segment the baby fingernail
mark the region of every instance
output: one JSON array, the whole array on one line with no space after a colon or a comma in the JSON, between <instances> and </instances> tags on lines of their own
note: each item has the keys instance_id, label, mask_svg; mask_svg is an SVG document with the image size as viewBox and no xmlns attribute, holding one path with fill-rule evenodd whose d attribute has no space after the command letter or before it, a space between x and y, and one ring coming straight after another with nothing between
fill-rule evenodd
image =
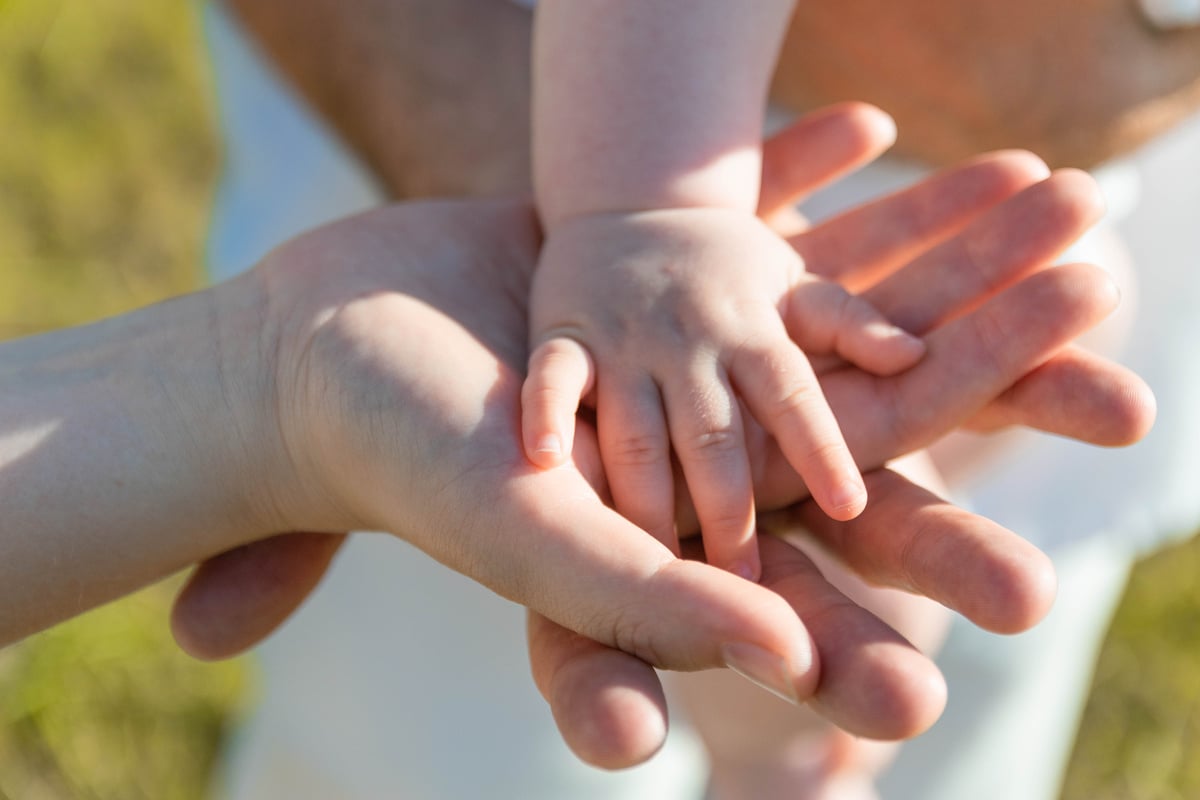
<instances>
[{"instance_id":1,"label":"baby fingernail","mask_svg":"<svg viewBox=\"0 0 1200 800\"><path fill-rule=\"evenodd\" d=\"M557 456L562 454L562 442L559 436L552 434L547 434L540 437L536 440L534 451L538 453L552 454Z\"/></svg>"},{"instance_id":2,"label":"baby fingernail","mask_svg":"<svg viewBox=\"0 0 1200 800\"><path fill-rule=\"evenodd\" d=\"M800 700L786 662L782 657L758 646L744 643L725 644L721 649L723 659L726 666L737 674L786 701L799 705Z\"/></svg>"},{"instance_id":3,"label":"baby fingernail","mask_svg":"<svg viewBox=\"0 0 1200 800\"><path fill-rule=\"evenodd\" d=\"M924 344L922 339L899 327L885 322L868 322L868 328L871 333L881 338L887 338L898 339L909 343L920 344L923 348Z\"/></svg>"},{"instance_id":4,"label":"baby fingernail","mask_svg":"<svg viewBox=\"0 0 1200 800\"><path fill-rule=\"evenodd\" d=\"M864 509L867 501L865 488L856 482L844 482L834 489L830 498L830 503L833 509L838 512L852 512L850 518L854 517Z\"/></svg>"},{"instance_id":5,"label":"baby fingernail","mask_svg":"<svg viewBox=\"0 0 1200 800\"><path fill-rule=\"evenodd\" d=\"M740 561L733 564L729 569L730 572L746 580L757 583L760 577L760 572L751 563L744 561Z\"/></svg>"}]
</instances>

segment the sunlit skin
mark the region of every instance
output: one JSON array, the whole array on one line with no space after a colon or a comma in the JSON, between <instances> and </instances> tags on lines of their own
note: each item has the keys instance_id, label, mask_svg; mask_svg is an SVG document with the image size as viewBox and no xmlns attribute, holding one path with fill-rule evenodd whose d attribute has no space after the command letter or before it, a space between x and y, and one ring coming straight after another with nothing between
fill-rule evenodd
<instances>
[{"instance_id":1,"label":"sunlit skin","mask_svg":"<svg viewBox=\"0 0 1200 800\"><path fill-rule=\"evenodd\" d=\"M1125 0L1096 0L1083 9L1071 2L974 3L967 9L947 0L921 0L896 10L885 3L861 1L826 7L806 6L793 22L774 83L774 101L800 109L834 97L874 97L901 118L901 148L938 164L991 146L1033 146L1059 164L1087 165L1154 135L1195 107L1199 52L1195 31L1151 32ZM306 0L302 9L272 0L236 0L232 5L315 106L324 112L397 195L456 194L529 187L528 114L529 15L507 3L404 2L361 0L355 3ZM1095 363L1075 350L1038 370L1039 379L1008 394L976 421L988 427L1029 421L1019 405L1050 398L1041 388ZM615 656L598 657L595 672L558 657L559 647L575 654L569 638L536 639L535 661L573 665L560 671L579 686L601 686ZM609 763L629 763L647 755L646 740L614 736L602 745ZM1109 433L1128 432L1128 422L1145 416L1120 402L1106 408ZM605 707L599 700L558 716L569 741L573 725ZM1072 415L1057 421L1075 435L1090 435L1101 418ZM852 69L863 48L877 61L897 54L884 72ZM807 52L843 65L837 70L791 68ZM653 705L623 719L653 719ZM876 31L889 31L888 47L879 47ZM940 92L941 104L925 103L927 92ZM1032 37L1038 29L1059 34Z\"/></svg>"}]
</instances>

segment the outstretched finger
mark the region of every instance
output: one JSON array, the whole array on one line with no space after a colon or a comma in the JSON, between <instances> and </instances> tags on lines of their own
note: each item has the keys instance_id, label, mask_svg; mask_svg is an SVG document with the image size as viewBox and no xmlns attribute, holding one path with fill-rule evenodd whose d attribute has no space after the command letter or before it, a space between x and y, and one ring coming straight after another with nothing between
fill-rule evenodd
<instances>
[{"instance_id":1,"label":"outstretched finger","mask_svg":"<svg viewBox=\"0 0 1200 800\"><path fill-rule=\"evenodd\" d=\"M1155 419L1156 401L1148 385L1131 371L1100 356L1077 347L1066 347L1051 359L1024 376L966 422L966 426L976 431L993 431L1009 426L1022 425L1101 446L1120 447L1135 443L1147 434Z\"/></svg>"},{"instance_id":2,"label":"outstretched finger","mask_svg":"<svg viewBox=\"0 0 1200 800\"><path fill-rule=\"evenodd\" d=\"M1045 363L1072 340L1107 316L1116 305L1118 294L1110 278L1097 268L1081 265L1066 265L1038 272L987 301L983 306L926 334L927 355L910 370L891 377L878 377L851 370L839 370L823 377L822 387L831 407L836 409L849 446L862 470L872 469L899 455L921 448L966 422L1025 375ZM768 451L764 459L758 497L766 507L775 507L803 496L786 454Z\"/></svg>"},{"instance_id":3,"label":"outstretched finger","mask_svg":"<svg viewBox=\"0 0 1200 800\"><path fill-rule=\"evenodd\" d=\"M1060 254L1095 224L1104 213L1104 202L1096 182L1087 173L1070 169L1057 171L992 209L951 239L919 257L905 269L865 292L863 296L888 319L910 331L921 333L972 310L1004 288L1053 262Z\"/></svg>"},{"instance_id":4,"label":"outstretched finger","mask_svg":"<svg viewBox=\"0 0 1200 800\"><path fill-rule=\"evenodd\" d=\"M345 535L316 533L290 533L278 535L231 550L202 562L192 574L176 598L171 615L172 631L181 648L196 658L214 660L235 656L257 644L287 619L316 587L345 539Z\"/></svg>"},{"instance_id":5,"label":"outstretched finger","mask_svg":"<svg viewBox=\"0 0 1200 800\"><path fill-rule=\"evenodd\" d=\"M853 735L882 740L907 739L927 730L939 717L946 703L946 688L942 676L931 660L875 615L853 602L827 581L815 564L801 551L773 537L763 536L761 542L764 571L762 584L781 595L808 626L822 659L822 679L809 704L824 717Z\"/></svg>"},{"instance_id":6,"label":"outstretched finger","mask_svg":"<svg viewBox=\"0 0 1200 800\"><path fill-rule=\"evenodd\" d=\"M789 208L805 196L871 161L894 143L896 136L895 124L887 114L874 106L858 102L844 102L811 112L765 141L762 152L763 162L758 214L767 221Z\"/></svg>"},{"instance_id":7,"label":"outstretched finger","mask_svg":"<svg viewBox=\"0 0 1200 800\"><path fill-rule=\"evenodd\" d=\"M882 739L903 739L924 731L940 714L945 702L945 686L935 665L877 617L854 603L825 580L818 568L801 552L771 537L760 538L764 585L815 631L814 648L838 666L800 696L829 720L858 735ZM583 761L606 768L628 767L647 760L662 745L666 728L666 708L657 674L646 663L626 653L610 649L531 612L528 619L530 658L535 682L549 704L564 740ZM734 649L742 655L729 666L779 695L761 676L777 671L768 658L750 648ZM696 556L694 543L686 548Z\"/></svg>"},{"instance_id":8,"label":"outstretched finger","mask_svg":"<svg viewBox=\"0 0 1200 800\"><path fill-rule=\"evenodd\" d=\"M1056 584L1051 561L1033 545L997 524L959 508L890 470L876 470L865 475L871 499L860 518L846 522L831 521L809 501L792 507L786 517L770 517L771 530L784 530L797 523L858 575L871 583L921 594L954 609L979 626L998 633L1016 633L1034 626L1048 611L1054 598ZM816 628L812 634L820 641Z\"/></svg>"},{"instance_id":9,"label":"outstretched finger","mask_svg":"<svg viewBox=\"0 0 1200 800\"><path fill-rule=\"evenodd\" d=\"M561 626L531 610L527 615L527 636L532 677L538 689L549 705L564 742L583 762L606 769L623 769L645 762L661 748L667 733L667 707L662 685L653 667L634 656L598 643Z\"/></svg>"},{"instance_id":10,"label":"outstretched finger","mask_svg":"<svg viewBox=\"0 0 1200 800\"><path fill-rule=\"evenodd\" d=\"M565 462L573 446L575 418L581 399L591 390L595 372L592 358L581 344L570 338L559 337L548 340L534 349L529 358L528 374L522 386L522 439L527 457L535 464L544 468L557 466Z\"/></svg>"},{"instance_id":11,"label":"outstretched finger","mask_svg":"<svg viewBox=\"0 0 1200 800\"><path fill-rule=\"evenodd\" d=\"M953 236L981 214L1049 175L1049 170L1039 158L1024 151L1004 151L985 155L942 171L912 187L835 216L790 239L811 273L840 282L856 292L872 285L937 244Z\"/></svg>"}]
</instances>

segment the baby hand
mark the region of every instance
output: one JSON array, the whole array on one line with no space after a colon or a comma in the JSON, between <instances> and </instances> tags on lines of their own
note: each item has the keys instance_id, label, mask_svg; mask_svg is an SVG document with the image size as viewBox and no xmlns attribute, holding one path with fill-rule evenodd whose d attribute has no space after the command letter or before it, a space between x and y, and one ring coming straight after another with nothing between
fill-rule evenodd
<instances>
[{"instance_id":1,"label":"baby hand","mask_svg":"<svg viewBox=\"0 0 1200 800\"><path fill-rule=\"evenodd\" d=\"M758 575L752 482L739 402L775 438L823 511L838 520L857 517L867 502L863 481L806 355L833 353L871 372L888 375L913 365L924 353L924 343L889 324L873 307L833 284L811 277L791 247L751 214L731 210L705 208L588 215L565 221L547 237L534 278L531 299L531 357L522 395L523 446L530 461L547 468L562 463L571 451L575 414L581 400L595 406L602 459L616 510L675 550L672 447L697 510L708 561L754 580ZM790 302L789 318L802 321L786 330L782 313Z\"/></svg>"}]
</instances>

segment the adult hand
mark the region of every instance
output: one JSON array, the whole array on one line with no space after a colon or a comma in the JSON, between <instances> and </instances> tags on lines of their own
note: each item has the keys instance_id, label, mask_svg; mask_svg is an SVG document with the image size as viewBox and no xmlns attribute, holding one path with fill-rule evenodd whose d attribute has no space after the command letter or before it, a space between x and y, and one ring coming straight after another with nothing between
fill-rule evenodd
<instances>
[{"instance_id":1,"label":"adult hand","mask_svg":"<svg viewBox=\"0 0 1200 800\"><path fill-rule=\"evenodd\" d=\"M946 172L914 190L794 237L814 271L873 288L868 294L887 314L916 330L925 330L982 301L978 297L949 312L974 291L987 295L1040 268L1095 220L1100 210L1094 187L1086 176L1066 171L1033 186L1044 170L1032 159L1011 153ZM763 521L770 530L789 530L799 520L827 549L870 583L913 591L938 599L984 627L1001 632L1018 632L1041 619L1053 590L1047 565L1026 542L984 519L962 511L892 473L883 470L866 476L872 500L861 519L835 524L807 502ZM582 758L601 765L626 766L644 759L659 745L666 711L655 674L644 665L530 615L531 657L539 687L550 702L563 735ZM845 630L878 631L878 620L839 599L840 630L810 628L822 654L822 681L813 703L825 716L859 734L887 737L914 735L939 714L945 691L934 667L887 631L873 652ZM1143 435L1153 418L1153 399L1137 377L1094 355L1066 347L963 420L976 429L1019 423L1109 446L1130 443ZM811 117L768 145L762 212L787 226L796 224L782 209L830 176L825 169L862 146L839 129L849 108ZM987 372L964 350L961 378L940 375L940 366L892 396L894 404L948 414L951 403L927 395L957 387L965 399L988 384ZM874 441L922 441L930 418L911 418L902 410L861 441L860 464ZM983 334L993 353L1003 354L1004 327L1019 319L997 304L994 330L967 325L939 332L940 349ZM811 565L793 553L782 570L769 570L765 580L778 587L811 573ZM1030 189L968 225L981 211L1025 185ZM779 476L794 492L794 478L776 464L762 469L768 479ZM825 383L827 391L841 391L843 377L830 374ZM855 418L845 429L863 430L871 419ZM1023 334L1014 330L1010 343L1019 351ZM880 695L863 695L862 686L879 687ZM802 619L821 619L808 605ZM801 596L785 589L780 593L797 603ZM930 360L949 353L935 349ZM862 658L868 650L881 659Z\"/></svg>"},{"instance_id":2,"label":"adult hand","mask_svg":"<svg viewBox=\"0 0 1200 800\"><path fill-rule=\"evenodd\" d=\"M330 439L293 441L293 453L323 453L324 463L293 464L300 483L335 499L295 516L333 530L362 524L395 529L456 567L575 628L664 666L694 668L727 662L721 644L752 642L793 660L798 694L815 678L815 668L803 669L805 632L778 597L698 564L677 563L608 511L576 471L529 472L521 459L511 409L524 347L523 287L536 243L529 219L513 206L436 205L378 212L303 239L273 257L259 272L275 307L290 309L283 328L311 343L302 361L328 355L320 369L356 369L349 386L385 388L366 399L342 396L343 431L299 413L294 430ZM1085 270L1067 270L1023 284L955 322L922 367L926 381L955 378L962 358L978 361L983 377L966 390L970 403L941 390L920 420L902 423L879 389L845 380L844 396L905 432L884 440L876 459L897 442L931 436L1005 388L1102 313L1108 301L1105 280ZM1037 616L1046 599L1045 563L1025 545L1010 554L988 546L994 526L898 488L890 494L931 510L915 518L940 520L962 535L939 537L947 551L964 550L952 577L937 559L908 563L920 546L872 562L877 575L915 573L932 592L994 627L1019 627ZM1039 177L1027 158L1000 156L939 179L954 201L930 206L930 195L918 192L862 212L857 222L816 228L798 242L819 263L822 241L852 234L855 225L910 226L912 238L927 245L961 228L967 219ZM306 589L314 572L276 571L275 608L261 606L230 628L205 623L242 596L227 581L240 564L275 558L308 539L277 539L204 566L182 597L176 616L177 630L194 651L216 656L258 637ZM639 757L627 736L602 737L611 759L571 733L579 696L571 687L587 686L593 651L567 638L568 659L549 657L535 631L535 669L554 698L567 739L589 760L617 764ZM864 670L884 669L881 692L903 699L881 735L901 735L929 715L908 713L914 676L931 674L914 653L896 668L866 657ZM656 734L644 723L658 713L653 691L586 693L609 718L643 731L641 756ZM827 660L886 639L877 623L813 632ZM1122 408L1126 437L1144 422L1131 398L1139 384L1110 370L1104 376L1121 391L1092 383L1084 394ZM878 144L852 110L811 123L807 140L819 151L821 131L857 131L858 159ZM847 684L830 679L817 690L821 704L854 728ZM877 243L854 263L898 264L914 249L898 235ZM1033 308L1053 309L1019 331L1020 346L975 336L996 323L1023 320ZM416 479L450 487L489 509L486 521L431 492L412 489ZM788 600L805 608L835 595L793 578L797 563L783 558L783 586L807 586ZM1049 217L1045 224L1063 239L1079 220L1080 196L1054 190L1074 213ZM655 680L641 664L613 651L597 650L593 655L625 665L611 675L637 672L636 686ZM396 453L415 444L426 471L397 469ZM982 577L976 592L964 592L962 565L975 559ZM1054 427L1053 415L1017 397L1015 404L1046 427ZM1013 261L999 265L992 292L1027 266ZM276 562L319 567L329 548L315 546L312 557ZM407 490L425 505L413 515L400 512ZM899 502L863 520L890 521ZM980 610L1020 599L988 620ZM458 371L447 376L441 357L453 353ZM320 281L335 260L339 280ZM338 477L339 470L362 479L355 486ZM364 476L362 464L377 462L381 470ZM1017 353L1009 360L995 359L993 350ZM955 299L934 318L952 316ZM590 464L586 448L578 453L581 468ZM888 496L889 478L881 478L880 497ZM416 332L430 338L410 350ZM569 527L561 504L571 498ZM481 304L470 293L489 295Z\"/></svg>"}]
</instances>

